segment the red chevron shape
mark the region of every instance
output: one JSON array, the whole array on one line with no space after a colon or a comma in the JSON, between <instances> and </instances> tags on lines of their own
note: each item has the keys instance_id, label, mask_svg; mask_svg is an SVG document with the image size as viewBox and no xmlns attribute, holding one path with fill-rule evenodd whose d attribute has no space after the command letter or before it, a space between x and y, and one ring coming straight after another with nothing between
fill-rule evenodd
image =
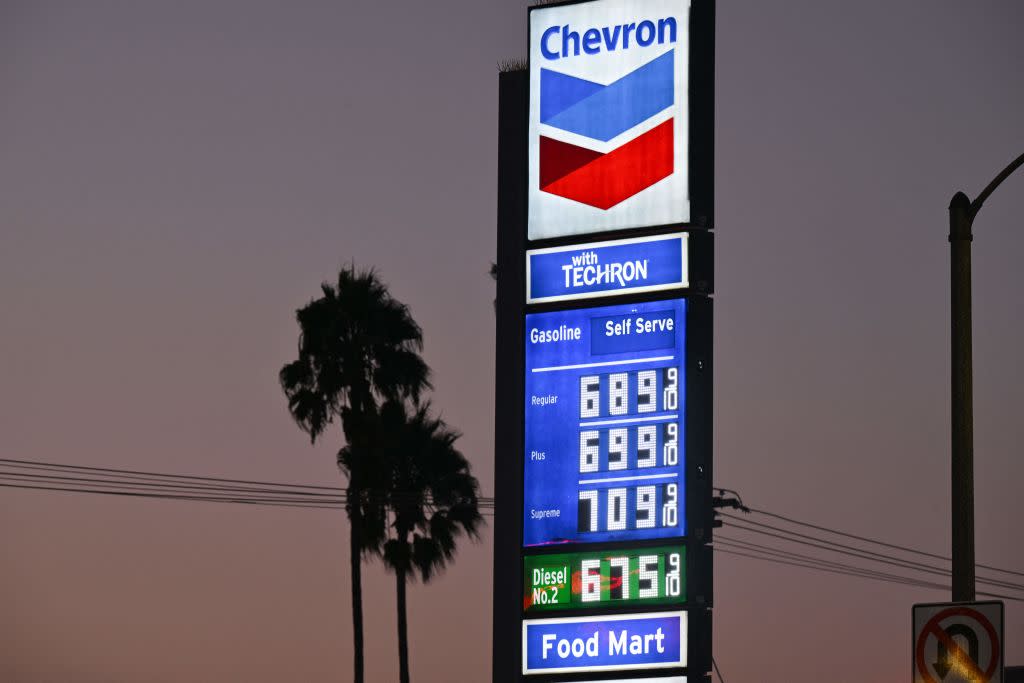
<instances>
[{"instance_id":1,"label":"red chevron shape","mask_svg":"<svg viewBox=\"0 0 1024 683\"><path fill-rule=\"evenodd\" d=\"M591 206L607 210L674 173L674 161L673 118L606 154L540 136L540 186L543 191Z\"/></svg>"},{"instance_id":2,"label":"red chevron shape","mask_svg":"<svg viewBox=\"0 0 1024 683\"><path fill-rule=\"evenodd\" d=\"M600 152L549 138L541 136L539 152L540 160L540 185L542 189L604 155Z\"/></svg>"}]
</instances>

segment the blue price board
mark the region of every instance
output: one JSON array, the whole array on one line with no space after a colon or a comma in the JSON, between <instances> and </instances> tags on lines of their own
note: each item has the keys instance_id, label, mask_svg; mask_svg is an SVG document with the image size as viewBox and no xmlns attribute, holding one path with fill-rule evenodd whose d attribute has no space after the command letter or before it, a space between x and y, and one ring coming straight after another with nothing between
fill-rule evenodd
<instances>
[{"instance_id":1,"label":"blue price board","mask_svg":"<svg viewBox=\"0 0 1024 683\"><path fill-rule=\"evenodd\" d=\"M658 301L526 315L523 545L634 540L685 536L685 401L686 299Z\"/></svg>"},{"instance_id":2,"label":"blue price board","mask_svg":"<svg viewBox=\"0 0 1024 683\"><path fill-rule=\"evenodd\" d=\"M570 618L523 621L523 674L628 670L679 667L687 666L687 613L679 611L643 614L633 614L584 618Z\"/></svg>"},{"instance_id":3,"label":"blue price board","mask_svg":"<svg viewBox=\"0 0 1024 683\"><path fill-rule=\"evenodd\" d=\"M669 235L628 239L531 250L527 252L527 303L548 302L664 290L689 286L688 266L689 236L683 232Z\"/></svg>"}]
</instances>

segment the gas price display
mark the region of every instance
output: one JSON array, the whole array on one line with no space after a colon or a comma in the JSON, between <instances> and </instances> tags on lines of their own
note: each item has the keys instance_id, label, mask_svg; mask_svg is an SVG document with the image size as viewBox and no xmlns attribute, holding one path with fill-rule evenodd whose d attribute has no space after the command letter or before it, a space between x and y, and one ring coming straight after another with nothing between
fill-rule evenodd
<instances>
[{"instance_id":1,"label":"gas price display","mask_svg":"<svg viewBox=\"0 0 1024 683\"><path fill-rule=\"evenodd\" d=\"M524 611L528 613L556 609L600 607L628 604L655 604L660 605L685 602L685 548L678 546L641 549L532 556L524 557Z\"/></svg>"},{"instance_id":2,"label":"gas price display","mask_svg":"<svg viewBox=\"0 0 1024 683\"><path fill-rule=\"evenodd\" d=\"M524 525L523 539L526 546L556 543L597 542L677 537L685 534L684 448L686 300L659 301L526 315Z\"/></svg>"}]
</instances>

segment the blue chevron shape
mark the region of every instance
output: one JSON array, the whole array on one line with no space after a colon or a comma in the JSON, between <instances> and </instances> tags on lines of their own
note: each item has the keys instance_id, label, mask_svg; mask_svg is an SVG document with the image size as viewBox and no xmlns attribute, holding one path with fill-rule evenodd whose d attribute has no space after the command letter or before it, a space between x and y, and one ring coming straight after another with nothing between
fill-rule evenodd
<instances>
[{"instance_id":1,"label":"blue chevron shape","mask_svg":"<svg viewBox=\"0 0 1024 683\"><path fill-rule=\"evenodd\" d=\"M541 72L541 122L556 128L601 141L608 141L674 104L674 49L669 51L606 86L543 68Z\"/></svg>"},{"instance_id":2,"label":"blue chevron shape","mask_svg":"<svg viewBox=\"0 0 1024 683\"><path fill-rule=\"evenodd\" d=\"M558 114L605 88L602 84L542 68L541 73L541 88L540 113L541 121L545 123Z\"/></svg>"}]
</instances>

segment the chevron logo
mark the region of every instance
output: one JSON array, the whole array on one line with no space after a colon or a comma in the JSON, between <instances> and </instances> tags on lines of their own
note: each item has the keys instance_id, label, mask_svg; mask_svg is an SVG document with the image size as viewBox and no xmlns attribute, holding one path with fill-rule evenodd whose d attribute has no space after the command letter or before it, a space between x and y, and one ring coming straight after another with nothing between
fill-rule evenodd
<instances>
[{"instance_id":1,"label":"chevron logo","mask_svg":"<svg viewBox=\"0 0 1024 683\"><path fill-rule=\"evenodd\" d=\"M606 143L641 125L672 106L675 100L674 83L674 49L665 53L613 82L605 85L544 68L540 72L540 122L552 128ZM611 208L672 174L674 170L674 147L673 122L671 118L609 151L603 152L540 135L540 187L542 191L604 210Z\"/></svg>"}]
</instances>

